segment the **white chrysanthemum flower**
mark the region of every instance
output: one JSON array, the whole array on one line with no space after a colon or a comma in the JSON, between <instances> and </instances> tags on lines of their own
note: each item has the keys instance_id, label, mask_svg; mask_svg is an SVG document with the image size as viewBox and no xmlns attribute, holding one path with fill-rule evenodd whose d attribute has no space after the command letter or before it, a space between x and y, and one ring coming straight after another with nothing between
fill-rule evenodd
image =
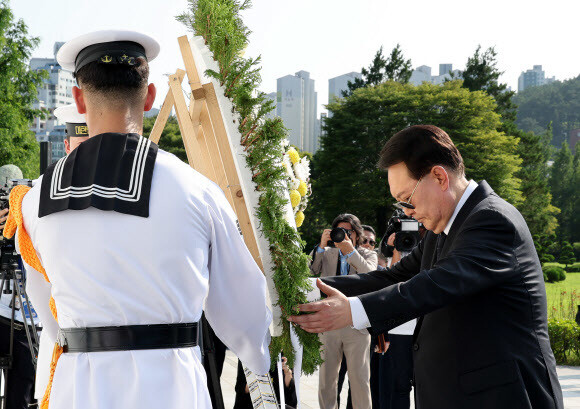
<instances>
[{"instance_id":1,"label":"white chrysanthemum flower","mask_svg":"<svg viewBox=\"0 0 580 409\"><path fill-rule=\"evenodd\" d=\"M290 183L291 189L297 190L299 188L300 184L300 180L297 178L292 177Z\"/></svg>"},{"instance_id":2,"label":"white chrysanthemum flower","mask_svg":"<svg viewBox=\"0 0 580 409\"><path fill-rule=\"evenodd\" d=\"M304 172L304 174L305 178L302 180L306 180L309 179L310 175L310 162L306 156L305 156L301 159L300 163Z\"/></svg>"},{"instance_id":3,"label":"white chrysanthemum flower","mask_svg":"<svg viewBox=\"0 0 580 409\"><path fill-rule=\"evenodd\" d=\"M290 179L291 177L291 179L295 177L294 171L288 155L286 154L284 154L282 163L285 168L287 174Z\"/></svg>"}]
</instances>

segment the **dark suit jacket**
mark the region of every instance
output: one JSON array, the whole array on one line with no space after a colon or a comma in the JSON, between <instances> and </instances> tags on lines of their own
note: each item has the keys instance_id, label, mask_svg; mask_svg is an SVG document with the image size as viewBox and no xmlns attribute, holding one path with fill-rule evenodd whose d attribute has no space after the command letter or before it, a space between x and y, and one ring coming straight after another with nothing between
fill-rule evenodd
<instances>
[{"instance_id":1,"label":"dark suit jacket","mask_svg":"<svg viewBox=\"0 0 580 409\"><path fill-rule=\"evenodd\" d=\"M416 404L418 409L476 409L563 408L562 392L557 378L555 361L548 338L546 294L541 266L527 225L518 211L492 191L488 184L483 180L465 203L452 225L438 260L434 260L437 236L430 231L414 250L391 269L352 276L326 278L322 280L349 296L359 296L370 321L372 334L383 333L413 318L420 317L414 336L414 376Z\"/></svg>"}]
</instances>

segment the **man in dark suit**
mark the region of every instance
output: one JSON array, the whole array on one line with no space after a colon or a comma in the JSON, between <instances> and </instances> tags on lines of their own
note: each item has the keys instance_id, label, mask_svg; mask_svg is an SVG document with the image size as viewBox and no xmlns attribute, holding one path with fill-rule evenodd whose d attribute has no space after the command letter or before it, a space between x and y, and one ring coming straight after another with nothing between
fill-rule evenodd
<instances>
[{"instance_id":1,"label":"man in dark suit","mask_svg":"<svg viewBox=\"0 0 580 409\"><path fill-rule=\"evenodd\" d=\"M415 401L417 409L476 409L563 408L562 392L557 378L555 361L548 338L546 296L541 266L527 225L518 211L495 193L484 180L478 184L466 179L461 155L445 132L436 126L411 126L394 135L381 151L380 167L387 169L391 193L408 215L415 217L430 231L412 253L391 269L353 276L324 278L316 284L329 298L300 306L300 311L313 313L288 318L309 332L322 332L351 325L357 328L367 327L372 334L385 332L410 319L420 317L413 337Z\"/></svg>"}]
</instances>

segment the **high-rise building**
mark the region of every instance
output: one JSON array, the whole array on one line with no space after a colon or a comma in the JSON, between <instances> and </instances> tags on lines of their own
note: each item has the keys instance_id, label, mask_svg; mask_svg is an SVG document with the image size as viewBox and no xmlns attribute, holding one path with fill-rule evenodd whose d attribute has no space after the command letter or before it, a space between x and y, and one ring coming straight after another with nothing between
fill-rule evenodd
<instances>
[{"instance_id":1,"label":"high-rise building","mask_svg":"<svg viewBox=\"0 0 580 409\"><path fill-rule=\"evenodd\" d=\"M428 66L424 65L417 68L413 71L409 81L412 84L417 86L422 84L424 82L429 82L438 85L443 84L447 80L451 79L451 75L453 74L454 78L460 78L462 74L460 70L453 70L452 64L439 64L439 75L435 76L431 74L432 69Z\"/></svg>"},{"instance_id":2,"label":"high-rise building","mask_svg":"<svg viewBox=\"0 0 580 409\"><path fill-rule=\"evenodd\" d=\"M32 58L30 62L30 68L33 70L46 70L48 73L48 78L44 80L42 85L38 87L37 101L33 104L34 108L44 108L48 110L48 117L45 119L35 118L31 127L32 131L36 133L36 138L39 142L44 141L48 141L52 142L52 157L54 162L65 155L64 143L65 131L65 124L57 119L53 114L55 108L73 103L72 88L76 83L74 78L72 72L63 70L56 60L56 55L60 47L65 43L59 42L55 42L53 50L54 58Z\"/></svg>"},{"instance_id":3,"label":"high-rise building","mask_svg":"<svg viewBox=\"0 0 580 409\"><path fill-rule=\"evenodd\" d=\"M264 116L268 118L272 119L277 116L278 92L273 92L265 95L267 100L271 100L273 103L273 107L274 109Z\"/></svg>"},{"instance_id":4,"label":"high-rise building","mask_svg":"<svg viewBox=\"0 0 580 409\"><path fill-rule=\"evenodd\" d=\"M318 145L318 138L319 126L317 122L317 94L315 91L314 80L310 79L310 74L305 71L300 71L293 75L288 75L277 79L277 100L276 113L284 122L285 127L288 129L290 143L302 150L314 153Z\"/></svg>"},{"instance_id":5,"label":"high-rise building","mask_svg":"<svg viewBox=\"0 0 580 409\"><path fill-rule=\"evenodd\" d=\"M362 74L357 72L351 72L346 74L345 74L329 79L329 84L328 101L329 105L333 100L333 98L342 98L342 91L346 91L348 88L348 82L354 82L356 78L362 78Z\"/></svg>"},{"instance_id":6,"label":"high-rise building","mask_svg":"<svg viewBox=\"0 0 580 409\"><path fill-rule=\"evenodd\" d=\"M424 82L431 82L431 67L424 65L418 67L414 70L413 71L409 81L412 84L417 86L422 84Z\"/></svg>"},{"instance_id":7,"label":"high-rise building","mask_svg":"<svg viewBox=\"0 0 580 409\"><path fill-rule=\"evenodd\" d=\"M452 64L439 64L439 76L441 76L449 73L453 71L453 69Z\"/></svg>"},{"instance_id":8,"label":"high-rise building","mask_svg":"<svg viewBox=\"0 0 580 409\"><path fill-rule=\"evenodd\" d=\"M329 79L328 104L332 103L335 98L342 98L342 92L348 90L348 83L353 82L358 78L362 78L362 74L357 72L351 72L346 74L345 74ZM329 111L327 116L332 117L332 111Z\"/></svg>"},{"instance_id":9,"label":"high-rise building","mask_svg":"<svg viewBox=\"0 0 580 409\"><path fill-rule=\"evenodd\" d=\"M518 79L518 92L520 92L531 87L539 86L544 85L551 83L555 81L555 77L547 78L545 77L545 73L542 68L542 65L534 65L532 70L528 70L521 73Z\"/></svg>"}]
</instances>

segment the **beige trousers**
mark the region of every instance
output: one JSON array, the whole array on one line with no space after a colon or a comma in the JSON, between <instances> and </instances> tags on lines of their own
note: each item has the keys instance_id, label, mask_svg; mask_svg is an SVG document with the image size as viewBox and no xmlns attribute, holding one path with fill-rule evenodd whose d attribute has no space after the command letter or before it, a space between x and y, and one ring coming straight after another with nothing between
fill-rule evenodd
<instances>
[{"instance_id":1,"label":"beige trousers","mask_svg":"<svg viewBox=\"0 0 580 409\"><path fill-rule=\"evenodd\" d=\"M364 334L357 330L348 327L342 329L331 331L321 334L320 338L323 345L323 356L324 362L319 369L319 401L320 409L338 409L337 400L337 384L340 367L344 353L347 363L347 371L350 384L353 409L371 409L370 374L370 336L366 330ZM347 382L343 387L347 387Z\"/></svg>"}]
</instances>

